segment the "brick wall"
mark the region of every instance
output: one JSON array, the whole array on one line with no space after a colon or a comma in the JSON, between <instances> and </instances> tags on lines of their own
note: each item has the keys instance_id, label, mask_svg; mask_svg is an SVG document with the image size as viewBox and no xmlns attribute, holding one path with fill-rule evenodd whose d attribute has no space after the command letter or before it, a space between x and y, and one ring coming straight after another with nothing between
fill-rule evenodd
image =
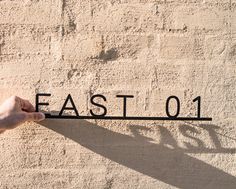
<instances>
[{"instance_id":1,"label":"brick wall","mask_svg":"<svg viewBox=\"0 0 236 189\"><path fill-rule=\"evenodd\" d=\"M166 99L172 95L178 96L181 102L180 116L196 116L196 104L191 101L198 96L202 97L201 116L214 118L212 122L158 121L72 120L47 120L40 123L28 123L16 129L0 135L0 188L120 188L228 188L235 188L236 184L236 117L236 95L235 91L236 73L236 0L83 0L0 0L0 98L1 102L10 95L19 95L35 103L35 94L41 92L52 93L51 97L44 99L51 103L47 111L59 111L67 95L71 94L81 115L89 115L89 109L94 108L89 101L90 95L100 93L105 95L107 99L106 105L109 115L122 115L122 100L116 98L116 94L127 94L136 96L128 101L127 115L150 116L165 116Z\"/></svg>"}]
</instances>

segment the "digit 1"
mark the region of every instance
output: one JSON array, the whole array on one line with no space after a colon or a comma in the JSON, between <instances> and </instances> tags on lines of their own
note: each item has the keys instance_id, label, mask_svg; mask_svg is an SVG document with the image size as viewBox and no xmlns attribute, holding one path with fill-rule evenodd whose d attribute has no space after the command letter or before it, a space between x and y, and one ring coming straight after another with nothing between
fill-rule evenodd
<instances>
[{"instance_id":1,"label":"digit 1","mask_svg":"<svg viewBox=\"0 0 236 189\"><path fill-rule=\"evenodd\" d=\"M198 102L197 109L197 117L200 118L201 114L201 97L199 96L192 101L195 102L197 101Z\"/></svg>"},{"instance_id":2,"label":"digit 1","mask_svg":"<svg viewBox=\"0 0 236 189\"><path fill-rule=\"evenodd\" d=\"M170 96L167 100L166 103L166 112L167 116L171 118L175 118L179 115L180 109L180 102L178 97L174 96ZM175 115L170 115L169 110L169 103L171 99L175 99L177 104L177 108L176 113Z\"/></svg>"}]
</instances>

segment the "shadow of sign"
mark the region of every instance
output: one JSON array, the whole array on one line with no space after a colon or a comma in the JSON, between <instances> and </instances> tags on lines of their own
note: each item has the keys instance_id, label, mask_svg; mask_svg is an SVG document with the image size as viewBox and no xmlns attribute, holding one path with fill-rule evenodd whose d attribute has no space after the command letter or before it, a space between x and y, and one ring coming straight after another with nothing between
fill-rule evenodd
<instances>
[{"instance_id":1,"label":"shadow of sign","mask_svg":"<svg viewBox=\"0 0 236 189\"><path fill-rule=\"evenodd\" d=\"M40 123L45 127L50 129L69 138L90 150L124 166L176 187L185 189L194 188L211 188L209 189L235 188L236 184L236 178L229 174L189 155L184 153L190 152L193 153L235 153L235 149L230 149L221 147L220 143L216 136L215 131L216 126L208 125L209 133L215 145L216 149L209 149L205 147L203 142L199 140L196 140L198 147L191 146L190 144L186 144L187 149L183 149L177 146L176 141L172 138L165 137L159 144L152 143L150 138L141 135L138 129L148 129L143 126L130 126L133 136L130 136L114 132L89 122L82 120L46 120ZM193 132L197 132L193 126L182 125L180 131L183 135L187 134L190 129ZM160 131L161 136L168 134L166 129L161 126ZM166 142L172 145L173 149L169 148L164 145Z\"/></svg>"}]
</instances>

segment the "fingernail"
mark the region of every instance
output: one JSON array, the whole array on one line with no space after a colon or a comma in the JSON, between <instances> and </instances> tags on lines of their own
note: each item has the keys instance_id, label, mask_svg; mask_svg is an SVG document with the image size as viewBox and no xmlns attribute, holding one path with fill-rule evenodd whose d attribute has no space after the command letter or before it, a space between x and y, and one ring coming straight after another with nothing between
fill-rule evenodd
<instances>
[{"instance_id":1,"label":"fingernail","mask_svg":"<svg viewBox=\"0 0 236 189\"><path fill-rule=\"evenodd\" d=\"M40 113L40 117L39 121L41 121L45 119L45 114L41 112L38 113Z\"/></svg>"}]
</instances>

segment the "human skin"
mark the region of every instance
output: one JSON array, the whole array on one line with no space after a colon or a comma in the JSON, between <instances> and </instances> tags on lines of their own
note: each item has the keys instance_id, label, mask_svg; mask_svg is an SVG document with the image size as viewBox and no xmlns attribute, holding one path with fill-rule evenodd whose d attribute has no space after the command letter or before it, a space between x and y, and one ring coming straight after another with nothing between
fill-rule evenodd
<instances>
[{"instance_id":1,"label":"human skin","mask_svg":"<svg viewBox=\"0 0 236 189\"><path fill-rule=\"evenodd\" d=\"M35 112L35 108L34 107L28 100L20 98L21 97L15 96L11 96L11 97L4 101L2 105L0 105L0 133L2 133L6 131L7 130L13 129L27 121L37 121L35 122L41 121L45 119L45 115L43 113L39 112Z\"/></svg>"}]
</instances>

